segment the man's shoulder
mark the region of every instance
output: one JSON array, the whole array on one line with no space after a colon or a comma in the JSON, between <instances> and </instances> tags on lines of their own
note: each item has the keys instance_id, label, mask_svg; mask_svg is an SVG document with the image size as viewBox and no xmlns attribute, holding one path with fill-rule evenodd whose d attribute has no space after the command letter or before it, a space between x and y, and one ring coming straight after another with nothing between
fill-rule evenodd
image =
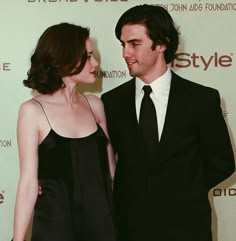
<instances>
[{"instance_id":1,"label":"man's shoulder","mask_svg":"<svg viewBox=\"0 0 236 241\"><path fill-rule=\"evenodd\" d=\"M173 83L180 86L182 88L186 89L186 91L200 92L207 93L218 93L218 90L212 87L208 86L204 84L198 83L183 77L173 72L172 75Z\"/></svg>"},{"instance_id":2,"label":"man's shoulder","mask_svg":"<svg viewBox=\"0 0 236 241\"><path fill-rule=\"evenodd\" d=\"M136 86L135 85L135 80L133 77L132 79L112 89L102 94L101 97L103 99L116 97L122 94L122 95L126 92L132 90L132 87Z\"/></svg>"}]
</instances>

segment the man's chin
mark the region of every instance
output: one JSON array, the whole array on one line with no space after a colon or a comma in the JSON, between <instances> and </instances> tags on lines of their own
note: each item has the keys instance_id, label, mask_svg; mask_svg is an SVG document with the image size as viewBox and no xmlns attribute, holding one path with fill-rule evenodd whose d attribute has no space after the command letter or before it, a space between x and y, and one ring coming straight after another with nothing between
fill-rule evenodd
<instances>
[{"instance_id":1,"label":"man's chin","mask_svg":"<svg viewBox=\"0 0 236 241\"><path fill-rule=\"evenodd\" d=\"M136 77L136 74L130 70L129 71L129 75L133 77Z\"/></svg>"}]
</instances>

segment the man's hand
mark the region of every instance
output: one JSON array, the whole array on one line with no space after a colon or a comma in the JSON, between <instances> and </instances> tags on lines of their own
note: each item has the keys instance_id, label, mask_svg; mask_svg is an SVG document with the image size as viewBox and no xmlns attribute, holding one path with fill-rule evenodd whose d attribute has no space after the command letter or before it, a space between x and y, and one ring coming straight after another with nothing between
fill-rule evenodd
<instances>
[{"instance_id":1,"label":"man's hand","mask_svg":"<svg viewBox=\"0 0 236 241\"><path fill-rule=\"evenodd\" d=\"M38 195L42 195L43 194L42 189L43 188L39 185L41 184L38 184Z\"/></svg>"}]
</instances>

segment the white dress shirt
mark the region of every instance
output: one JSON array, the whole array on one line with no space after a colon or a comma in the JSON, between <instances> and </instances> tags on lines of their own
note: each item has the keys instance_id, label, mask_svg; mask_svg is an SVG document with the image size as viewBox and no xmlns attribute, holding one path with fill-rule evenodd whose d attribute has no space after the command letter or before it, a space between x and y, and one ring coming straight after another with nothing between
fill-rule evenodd
<instances>
[{"instance_id":1,"label":"white dress shirt","mask_svg":"<svg viewBox=\"0 0 236 241\"><path fill-rule=\"evenodd\" d=\"M152 99L156 109L158 126L159 140L160 140L163 129L166 113L169 96L171 80L171 72L169 68L167 68L167 71L161 76L157 79L153 81L150 85L153 91L150 95L151 99ZM144 91L142 89L144 85L146 85L142 80L136 77L136 92L135 96L136 104L136 110L137 120L139 120L140 110L142 99L144 95Z\"/></svg>"}]
</instances>

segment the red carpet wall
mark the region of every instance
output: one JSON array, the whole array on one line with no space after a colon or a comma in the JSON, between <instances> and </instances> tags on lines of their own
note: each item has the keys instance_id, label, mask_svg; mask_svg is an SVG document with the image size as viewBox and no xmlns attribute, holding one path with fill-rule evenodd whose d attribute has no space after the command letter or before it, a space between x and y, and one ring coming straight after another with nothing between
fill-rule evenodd
<instances>
[{"instance_id":1,"label":"red carpet wall","mask_svg":"<svg viewBox=\"0 0 236 241\"><path fill-rule=\"evenodd\" d=\"M96 43L97 55L101 65L97 75L97 82L92 86L79 86L80 90L91 92L99 96L104 92L130 79L126 66L121 56L121 47L114 35L114 27L119 17L125 10L134 5L146 3L163 5L167 8L180 28L182 38L177 58L172 65L173 69L179 74L201 84L211 86L219 90L222 98L222 109L229 128L235 152L236 130L236 28L236 0L138 0L0 0L0 7L0 134L0 241L10 241L12 233L14 205L19 169L16 138L16 125L18 108L21 103L32 96L30 90L22 85L22 81L26 76L29 65L30 56L40 35L48 26L62 22L69 22L89 27L91 31L91 36ZM213 209L213 223L214 241L236 241L236 175L213 189L210 194L210 198Z\"/></svg>"}]
</instances>

